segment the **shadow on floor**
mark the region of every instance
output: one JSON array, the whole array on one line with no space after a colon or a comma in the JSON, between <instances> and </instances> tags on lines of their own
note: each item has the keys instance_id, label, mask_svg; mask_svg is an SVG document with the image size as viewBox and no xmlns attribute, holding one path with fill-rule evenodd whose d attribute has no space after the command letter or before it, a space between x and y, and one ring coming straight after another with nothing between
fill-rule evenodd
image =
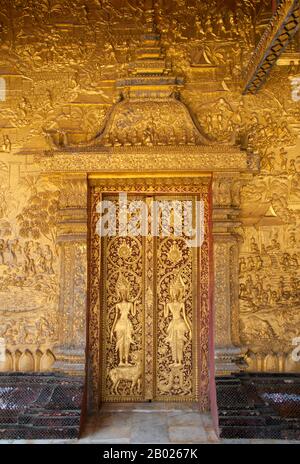
<instances>
[{"instance_id":1,"label":"shadow on floor","mask_svg":"<svg viewBox=\"0 0 300 464\"><path fill-rule=\"evenodd\" d=\"M90 417L87 421L83 435L80 442L84 443L118 443L137 444L141 443L152 444L177 444L184 443L188 444L211 443L217 443L218 439L213 429L212 421L210 415L198 412L196 405L166 403L155 403L115 404L111 403L103 405L98 415Z\"/></svg>"}]
</instances>

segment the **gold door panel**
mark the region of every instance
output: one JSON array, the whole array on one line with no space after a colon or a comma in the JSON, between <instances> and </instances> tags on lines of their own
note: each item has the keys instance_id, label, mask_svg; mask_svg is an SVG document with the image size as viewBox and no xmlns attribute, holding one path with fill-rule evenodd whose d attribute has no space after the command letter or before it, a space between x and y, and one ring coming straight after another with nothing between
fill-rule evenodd
<instances>
[{"instance_id":1,"label":"gold door panel","mask_svg":"<svg viewBox=\"0 0 300 464\"><path fill-rule=\"evenodd\" d=\"M196 362L196 305L194 288L196 279L196 254L194 249L187 246L184 238L167 237L169 238L157 239L156 306L156 385L155 398L163 400L187 399L195 400L196 394L194 382L196 378L197 367Z\"/></svg>"},{"instance_id":2,"label":"gold door panel","mask_svg":"<svg viewBox=\"0 0 300 464\"><path fill-rule=\"evenodd\" d=\"M103 298L102 305L103 309L102 320L102 337L103 342L102 353L102 366L103 370L102 383L103 400L107 401L144 400L144 322L145 324L143 283L144 277L143 250L144 237L117 237L103 237L102 242L102 258L103 273L102 292ZM115 202L118 212L118 200L114 198L106 198Z\"/></svg>"},{"instance_id":3,"label":"gold door panel","mask_svg":"<svg viewBox=\"0 0 300 464\"><path fill-rule=\"evenodd\" d=\"M102 342L101 397L102 401L197 401L197 292L196 294L198 249L189 247L184 237L179 237L174 235L153 237L150 233L147 237L137 236L125 236L105 237L101 239L101 284L102 296L101 336ZM135 195L131 199L145 201L150 208L152 202L163 197ZM118 197L105 197L114 202L118 212ZM150 227L150 214L148 219Z\"/></svg>"}]
</instances>

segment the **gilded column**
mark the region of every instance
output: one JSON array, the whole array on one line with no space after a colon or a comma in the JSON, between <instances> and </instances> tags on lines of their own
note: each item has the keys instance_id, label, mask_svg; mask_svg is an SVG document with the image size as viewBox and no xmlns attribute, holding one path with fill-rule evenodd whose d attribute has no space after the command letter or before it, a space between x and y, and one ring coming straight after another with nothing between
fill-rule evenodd
<instances>
[{"instance_id":1,"label":"gilded column","mask_svg":"<svg viewBox=\"0 0 300 464\"><path fill-rule=\"evenodd\" d=\"M213 200L213 227L214 249L214 280L215 284L214 291L215 331L215 362L217 375L226 375L240 370L239 362L243 353L239 338L238 261L239 247L238 249L239 236L236 231L240 224L238 219L239 213L239 197L240 181L233 175L224 176L214 175Z\"/></svg>"},{"instance_id":2,"label":"gilded column","mask_svg":"<svg viewBox=\"0 0 300 464\"><path fill-rule=\"evenodd\" d=\"M58 228L57 241L60 251L60 288L59 311L59 340L55 350L56 361L54 367L57 370L79 375L84 372L85 362L86 332L86 306L87 284L87 182L86 175L65 175L60 182L59 221Z\"/></svg>"}]
</instances>

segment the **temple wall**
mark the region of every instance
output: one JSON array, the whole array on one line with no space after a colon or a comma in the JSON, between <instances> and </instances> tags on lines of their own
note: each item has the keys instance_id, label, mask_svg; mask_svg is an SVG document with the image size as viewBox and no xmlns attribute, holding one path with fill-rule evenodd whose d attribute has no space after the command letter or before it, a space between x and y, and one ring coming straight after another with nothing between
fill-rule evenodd
<instances>
[{"instance_id":1,"label":"temple wall","mask_svg":"<svg viewBox=\"0 0 300 464\"><path fill-rule=\"evenodd\" d=\"M239 239L239 330L240 342L246 349L246 360L251 371L300 371L299 363L293 360L292 353L295 348L300 326L299 305L300 301L299 288L299 278L300 274L299 259L300 245L299 241L300 199L299 189L300 175L299 140L297 104L291 98L291 87L287 68L278 66L266 87L255 97L251 96L242 98L228 91L223 100L208 101L199 105L199 118L205 128L219 140L232 134L232 125L248 137L248 141L261 158L260 173L242 185L239 191L240 218L241 224L236 229ZM190 105L197 112L195 102L190 96ZM211 112L205 115L204 108L211 108Z\"/></svg>"},{"instance_id":2,"label":"temple wall","mask_svg":"<svg viewBox=\"0 0 300 464\"><path fill-rule=\"evenodd\" d=\"M4 339L7 356L0 366L0 370L39 371L50 369L59 350L66 343L75 356L83 349L85 329L86 247L83 229L64 232L61 227L63 203L66 197L63 186L41 174L41 164L45 151L71 144L88 142L100 133L110 109L119 97L115 87L115 79L125 76L142 32L143 2L114 0L110 2L76 1L2 1L0 21L0 75L5 81L6 90L1 90L0 107L0 338ZM234 308L224 305L233 317L233 342L242 346L250 369L257 371L300 371L300 365L291 359L294 338L299 337L300 317L299 305L300 257L299 233L300 221L300 166L299 147L300 121L299 104L292 100L291 77L300 71L295 65L278 65L267 84L256 96L241 96L241 70L270 15L266 1L255 14L239 6L228 11L213 1L209 13L205 2L177 0L178 9L172 9L167 2L159 1L157 21L172 71L185 77L186 83L181 93L183 102L189 107L203 131L218 142L237 143L261 156L261 172L236 184L225 203L227 208L240 209L239 222L231 232L237 241L226 248L227 255L239 253L239 278L235 269L230 270L231 280L238 284L239 297ZM72 270L73 285L67 296L71 301L62 301L59 288ZM68 194L71 202L80 187L76 183ZM68 270L61 267L61 255L68 258ZM226 189L219 192L219 204L224 203ZM297 41L289 53L298 52ZM72 319L63 321L66 313ZM224 334L216 333L220 341Z\"/></svg>"},{"instance_id":3,"label":"temple wall","mask_svg":"<svg viewBox=\"0 0 300 464\"><path fill-rule=\"evenodd\" d=\"M53 348L58 336L59 258L59 249L56 242L56 226L58 206L58 193L56 188L50 183L39 178L38 167L31 166L32 171L28 173L28 168L22 159L17 164L14 155L1 153L0 174L1 183L0 194L1 199L0 214L0 228L1 232L0 245L0 338L5 342L6 360L0 363L0 370L33 371L43 371L48 369L54 362Z\"/></svg>"}]
</instances>

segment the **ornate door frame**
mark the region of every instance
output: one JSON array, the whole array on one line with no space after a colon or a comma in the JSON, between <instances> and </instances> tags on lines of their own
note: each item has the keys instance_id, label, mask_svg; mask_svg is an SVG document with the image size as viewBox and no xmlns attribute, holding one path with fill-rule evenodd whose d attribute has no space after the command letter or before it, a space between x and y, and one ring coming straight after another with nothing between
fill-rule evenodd
<instances>
[{"instance_id":1,"label":"ornate door frame","mask_svg":"<svg viewBox=\"0 0 300 464\"><path fill-rule=\"evenodd\" d=\"M89 387L88 398L89 410L97 408L99 401L95 387L95 358L90 360L87 367L86 360L98 342L97 331L96 292L90 297L92 290L91 281L88 288L86 282L88 262L93 258L86 253L90 247L90 240L87 217L90 207L87 203L91 196L86 192L93 179L88 179L90 173L99 173L100 178L112 179L112 183L116 183L116 176L123 185L127 178L150 178L159 183L159 177L164 179L167 189L181 178L190 185L202 183L200 178L213 176L212 196L213 210L212 215L214 270L211 278L213 294L214 320L210 326L214 325L215 338L211 340L211 358L215 357L216 375L224 375L241 370L235 361L241 358L243 351L239 336L239 326L238 273L240 210L240 192L243 185L258 169L257 155L232 147L221 145L212 146L158 147L131 147L97 148L92 151L85 150L78 152L76 150L47 152L41 161L43 176L57 187L59 194L59 205L57 229L57 244L60 250L60 266L59 335L54 353L56 360L54 366L56 371L78 376L87 374ZM89 331L88 319L96 324L95 334L91 332L88 345L85 336ZM87 311L86 300L94 303ZM184 169L189 165L189 173ZM212 371L211 379L215 378Z\"/></svg>"},{"instance_id":2,"label":"ornate door frame","mask_svg":"<svg viewBox=\"0 0 300 464\"><path fill-rule=\"evenodd\" d=\"M201 273L199 281L199 308L197 333L199 337L198 342L199 370L197 381L197 385L199 400L199 406L201 410L207 410L209 406L209 339L211 316L211 274L212 270L211 259L211 175L204 173L165 173L152 174L128 173L119 174L111 173L89 175L89 227L88 274L89 278L88 327L87 369L88 375L88 399L89 409L98 409L100 402L101 368L100 352L101 334L100 319L101 303L101 253L100 238L95 232L97 217L93 212L97 203L104 195L122 192L140 194L197 195L204 201L205 209L205 231L204 242L201 248L201 260L199 268Z\"/></svg>"}]
</instances>

